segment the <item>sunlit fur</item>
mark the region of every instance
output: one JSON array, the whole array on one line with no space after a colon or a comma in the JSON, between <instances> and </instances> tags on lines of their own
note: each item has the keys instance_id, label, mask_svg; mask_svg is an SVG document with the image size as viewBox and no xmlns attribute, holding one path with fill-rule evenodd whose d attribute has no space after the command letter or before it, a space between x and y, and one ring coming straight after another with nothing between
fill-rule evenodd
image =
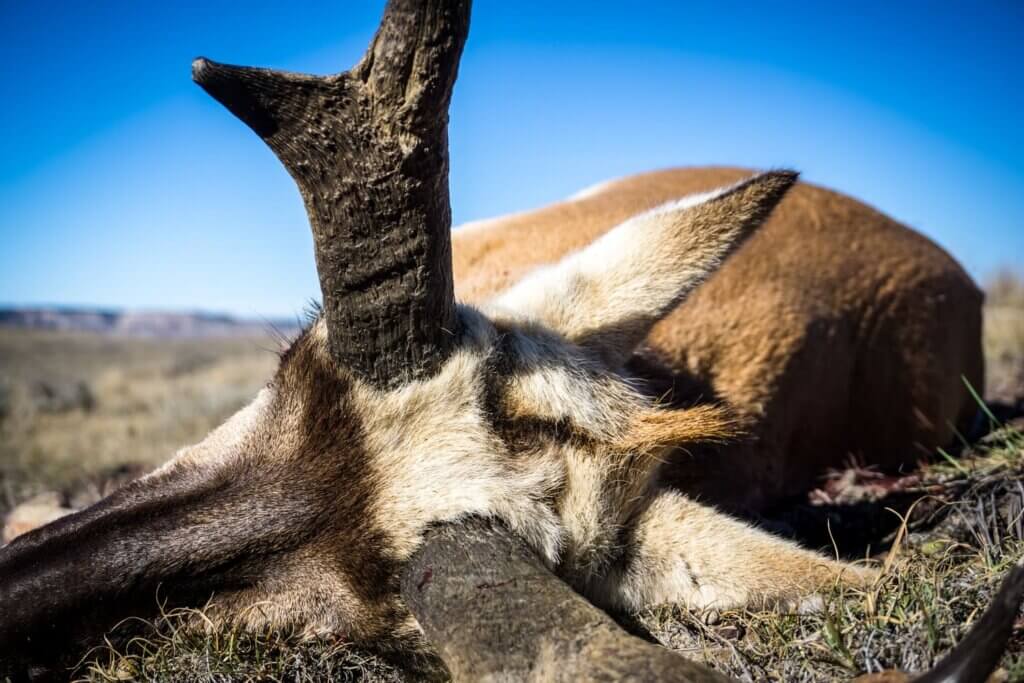
<instances>
[{"instance_id":1,"label":"sunlit fur","mask_svg":"<svg viewBox=\"0 0 1024 683\"><path fill-rule=\"evenodd\" d=\"M856 462L893 469L908 468L953 442L955 430L967 435L978 411L966 385L984 387L981 321L983 294L956 261L930 240L849 196L801 182L792 188L759 230L696 289L657 323L626 363L625 374L644 379L650 391L679 406L699 401L726 403L742 418L748 437L723 448L697 449L664 472L675 487L728 510L758 514L816 485L827 471ZM478 223L452 235L456 293L464 302L483 303L551 275L531 276L539 267L577 259L571 255L590 244L616 242L604 236L616 226L682 197L706 194L750 176L743 168L698 167L655 171L602 183L582 195L544 207ZM660 243L624 240L625 253L637 255L636 282L658 265ZM642 307L650 304L644 296L633 296L627 305Z\"/></svg>"},{"instance_id":2,"label":"sunlit fur","mask_svg":"<svg viewBox=\"0 0 1024 683\"><path fill-rule=\"evenodd\" d=\"M728 408L707 404L681 408L665 405L622 370L622 363L655 323L708 274L759 223L792 182L792 177L765 176L743 185L676 202L631 220L583 251L535 274L481 307L460 306L457 350L436 376L385 392L365 385L330 363L324 321L316 321L285 356L277 376L255 401L199 445L184 450L149 479L246 471L261 481L248 484L271 491L313 488L307 477L319 477L337 498L354 502L343 511L317 510L322 492L300 497L291 516L307 525L319 517L329 533L312 533L244 591L221 591L212 608L252 625L299 626L310 633L343 632L361 640L414 636L415 624L400 605L395 582L397 567L415 551L428 525L473 513L497 517L528 542L552 568L599 604L634 609L665 600L699 608L768 604L795 605L841 575L860 581L870 575L801 549L671 491L658 489L657 476L661 463L691 445L728 442L741 430ZM339 430L351 435L344 442L313 438L325 451L310 453L310 430ZM358 476L341 477L331 460L358 462ZM314 386L324 373L336 373L333 392Z\"/></svg>"},{"instance_id":3,"label":"sunlit fur","mask_svg":"<svg viewBox=\"0 0 1024 683\"><path fill-rule=\"evenodd\" d=\"M971 349L973 285L937 247L849 199L830 194L828 211L807 204L820 190L797 185L779 209L795 228L778 225L779 213L752 236L794 182L793 173L766 174L744 181L741 172L693 170L612 183L555 207L477 226L453 239L456 281L466 303L459 306L454 352L435 376L385 392L363 383L332 361L323 320L315 320L283 356L276 376L253 403L197 444L130 488L109 518L130 514L133 501L159 497L170 516L146 565L146 578L171 576L193 596L216 587L208 616L377 642L416 639L419 629L399 598L400 571L431 524L471 514L494 516L527 541L551 568L600 606L632 609L667 601L698 609L753 606L814 607L816 592L835 581L870 582L872 571L834 561L759 530L719 510L746 500L754 510L806 485L852 452L873 455L847 424L817 424L818 416L840 409L860 416L867 428L907 444L943 438L911 427L908 416L923 412L929 423L956 422L967 410L945 374L978 376ZM909 402L881 414L859 409L850 366L866 360L891 383L904 382L935 400L927 406ZM858 254L843 254L857 228L815 227L830 214L865 220L862 245L876 261L895 253L914 268L889 277L884 291L865 290ZM961 341L929 341L943 319L927 306L894 320L877 313L870 303L885 296L883 309L903 313L923 290L941 294ZM804 453L826 429L838 430L833 449ZM865 341L834 336L849 326L869 329ZM893 343L904 331L921 341L912 351ZM803 271L790 270L788 260L805 251ZM835 304L837 298L868 302L867 309ZM46 531L23 546L46 543ZM118 537L117 526L95 532Z\"/></svg>"}]
</instances>

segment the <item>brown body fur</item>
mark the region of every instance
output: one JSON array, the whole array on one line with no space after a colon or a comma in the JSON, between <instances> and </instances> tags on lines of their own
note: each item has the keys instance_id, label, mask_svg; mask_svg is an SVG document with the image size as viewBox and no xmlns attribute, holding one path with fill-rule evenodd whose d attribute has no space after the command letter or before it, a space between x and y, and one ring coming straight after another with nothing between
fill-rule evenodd
<instances>
[{"instance_id":1,"label":"brown body fur","mask_svg":"<svg viewBox=\"0 0 1024 683\"><path fill-rule=\"evenodd\" d=\"M955 263L931 243L848 198L798 184L768 224L758 227L795 181L795 173L762 174L706 195L691 194L744 175L742 171L668 171L618 182L589 198L455 232L456 280L480 309L460 305L452 355L435 376L386 390L363 382L330 358L327 321L321 316L284 354L276 377L249 407L152 474L97 505L16 540L0 558L0 575L27 577L0 585L0 604L23 606L12 623L22 633L47 626L61 611L76 612L97 592L80 578L97 574L105 592L136 586L80 627L143 611L160 580L173 599L187 604L216 588L210 612L254 627L298 628L307 633L343 633L361 642L410 642L418 628L398 596L398 574L430 525L472 514L497 517L532 546L547 565L598 605L635 610L664 600L699 609L760 605L814 607L816 593L835 580L870 582L873 572L827 559L730 517L714 508L755 509L812 484L816 476L854 451L884 466L914 459L912 448L941 446L951 433L940 425L967 415L967 396L955 378L981 374L971 335L980 297ZM52 594L52 607L30 600L40 585L69 585L81 588ZM912 405L937 428L902 424ZM866 383L878 374L886 399L908 401L887 407ZM95 563L103 543L116 548L100 576ZM863 232L864 253L845 250ZM69 558L66 538L97 539L75 543ZM946 317L961 324L942 335ZM647 336L639 358L629 353ZM873 272L879 287L864 289ZM748 433L735 442L737 423Z\"/></svg>"},{"instance_id":2,"label":"brown body fur","mask_svg":"<svg viewBox=\"0 0 1024 683\"><path fill-rule=\"evenodd\" d=\"M296 181L310 214L325 309L283 356L277 374L251 405L164 466L90 507L21 536L0 550L0 671L21 672L90 643L122 617L152 614L158 591L172 605L208 605L210 614L249 625L339 634L364 642L416 640L420 629L401 599L399 576L432 525L475 515L494 517L531 546L545 565L598 605L635 610L666 601L697 609L774 605L803 609L832 581L870 582L874 572L828 559L735 519L714 507L756 510L813 484L818 475L854 454L886 467L904 464L941 446L973 411L960 375L981 386L980 294L962 270L931 242L854 201L814 187L798 185L759 230L798 178L791 170L757 174L731 169L671 170L617 181L555 206L463 229L453 235L455 293L449 253L446 110L469 19L469 2L391 0L366 57L348 73L316 77L195 60L192 77L270 144ZM718 452L693 450L733 437L739 422L747 438Z\"/></svg>"},{"instance_id":3,"label":"brown body fur","mask_svg":"<svg viewBox=\"0 0 1024 683\"><path fill-rule=\"evenodd\" d=\"M851 458L888 468L912 465L953 440L954 428L965 429L977 410L964 382L983 387L983 360L980 338L982 294L959 265L937 245L867 206L839 193L800 183L781 202L764 226L696 291L654 329L633 369L659 389L671 387L675 402L722 399L745 416L749 439L727 448L701 452L664 475L689 494L733 510L757 511L813 485L824 471L845 465ZM628 218L677 197L735 182L751 172L728 168L684 168L642 174L605 184L597 190L545 208L472 224L452 233L456 294L470 303L484 300L510 286L539 265L555 262Z\"/></svg>"}]
</instances>

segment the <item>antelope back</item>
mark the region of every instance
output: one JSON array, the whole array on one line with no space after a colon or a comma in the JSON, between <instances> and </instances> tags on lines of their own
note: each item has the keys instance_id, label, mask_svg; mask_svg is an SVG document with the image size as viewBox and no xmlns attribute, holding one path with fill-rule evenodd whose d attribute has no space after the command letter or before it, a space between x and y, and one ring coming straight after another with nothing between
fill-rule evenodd
<instances>
[{"instance_id":1,"label":"antelope back","mask_svg":"<svg viewBox=\"0 0 1024 683\"><path fill-rule=\"evenodd\" d=\"M720 399L739 410L746 420L750 438L710 454L699 450L665 475L675 485L733 510L756 511L814 484L824 471L847 464L851 457L890 468L913 463L952 441L954 428L966 430L978 410L963 381L982 387L981 314L983 295L962 268L937 244L858 201L832 191L801 183L788 194L757 234L657 326L629 365L633 374L647 380L654 393L671 396L676 403ZM623 219L677 197L706 190L749 176L749 171L732 168L678 168L606 182L549 207L465 225L452 233L457 296L468 301L480 301L516 282L533 269L589 244Z\"/></svg>"}]
</instances>

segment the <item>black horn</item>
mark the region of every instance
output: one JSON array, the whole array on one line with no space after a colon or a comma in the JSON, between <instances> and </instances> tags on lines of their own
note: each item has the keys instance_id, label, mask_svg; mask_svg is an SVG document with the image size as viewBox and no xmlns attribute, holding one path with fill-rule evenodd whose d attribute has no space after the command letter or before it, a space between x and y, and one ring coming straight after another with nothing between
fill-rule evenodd
<instances>
[{"instance_id":1,"label":"black horn","mask_svg":"<svg viewBox=\"0 0 1024 683\"><path fill-rule=\"evenodd\" d=\"M295 180L303 197L312 229L331 351L334 360L377 387L389 387L433 374L450 353L456 324L451 259L447 124L449 102L469 24L470 0L390 0L379 29L362 60L348 72L323 77L220 64L199 57L193 64L193 80L261 136Z\"/></svg>"}]
</instances>

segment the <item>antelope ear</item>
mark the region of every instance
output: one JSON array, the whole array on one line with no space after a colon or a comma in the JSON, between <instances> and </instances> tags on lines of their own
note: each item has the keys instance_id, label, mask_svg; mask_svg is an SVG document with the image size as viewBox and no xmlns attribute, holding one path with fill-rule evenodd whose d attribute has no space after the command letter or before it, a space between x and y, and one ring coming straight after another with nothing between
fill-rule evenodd
<instances>
[{"instance_id":1,"label":"antelope ear","mask_svg":"<svg viewBox=\"0 0 1024 683\"><path fill-rule=\"evenodd\" d=\"M799 175L792 171L776 171L757 175L737 184L670 202L622 223L584 249L535 272L490 302L493 313L540 323L593 352L615 368L625 362L655 323L671 311L765 220Z\"/></svg>"}]
</instances>

